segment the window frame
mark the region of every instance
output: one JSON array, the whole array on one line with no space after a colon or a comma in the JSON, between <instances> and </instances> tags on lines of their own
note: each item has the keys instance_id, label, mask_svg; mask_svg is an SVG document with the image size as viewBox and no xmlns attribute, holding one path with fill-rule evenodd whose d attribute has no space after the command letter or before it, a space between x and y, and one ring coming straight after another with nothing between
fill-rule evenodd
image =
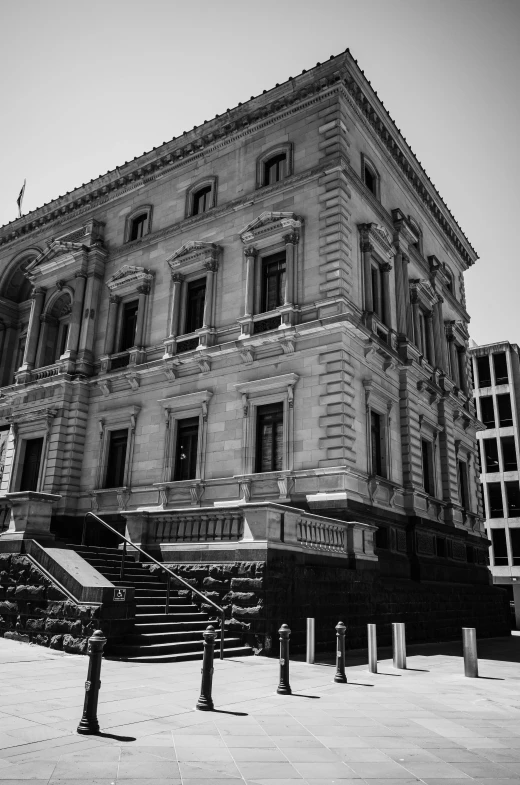
<instances>
[{"instance_id":1,"label":"window frame","mask_svg":"<svg viewBox=\"0 0 520 785\"><path fill-rule=\"evenodd\" d=\"M437 486L436 459L435 439L426 438L421 432L421 456L422 478L422 483L425 493L434 498L437 498ZM426 477L424 462L424 445L427 445L428 459L429 463L428 470L428 476ZM425 477L427 480L427 484L425 484Z\"/></svg>"},{"instance_id":2,"label":"window frame","mask_svg":"<svg viewBox=\"0 0 520 785\"><path fill-rule=\"evenodd\" d=\"M145 204L135 208L125 217L124 239L124 243L136 243L142 240L151 233L152 229L153 205L149 204ZM131 239L133 224L133 222L142 215L146 215L146 227L141 237Z\"/></svg>"},{"instance_id":3,"label":"window frame","mask_svg":"<svg viewBox=\"0 0 520 785\"><path fill-rule=\"evenodd\" d=\"M97 471L94 490L105 492L130 489L132 481L133 457L135 442L135 435L137 419L141 406L134 405L115 409L108 409L99 413L98 422L100 441ZM123 485L117 488L106 488L105 486L109 453L110 435L113 431L121 431L128 428L128 436L126 452Z\"/></svg>"},{"instance_id":4,"label":"window frame","mask_svg":"<svg viewBox=\"0 0 520 785\"><path fill-rule=\"evenodd\" d=\"M298 374L290 373L281 376L241 383L233 385L241 398L243 418L242 461L242 475L252 475L256 477L292 471L294 463L294 390L299 378ZM282 469L269 472L256 473L257 431L257 416L259 407L278 403L283 403L283 452Z\"/></svg>"},{"instance_id":5,"label":"window frame","mask_svg":"<svg viewBox=\"0 0 520 785\"><path fill-rule=\"evenodd\" d=\"M380 176L377 168L369 157L365 153L361 153L361 180L366 189L371 193L374 198L380 201ZM369 171L374 181L374 190L372 190L366 182L366 171Z\"/></svg>"},{"instance_id":6,"label":"window frame","mask_svg":"<svg viewBox=\"0 0 520 785\"><path fill-rule=\"evenodd\" d=\"M162 476L161 485L175 483L191 484L203 481L205 477L208 409L212 394L211 390L203 390L198 392L162 399L158 401L163 410L165 429ZM179 421L198 417L198 425L196 473L195 478L183 480L175 480L175 464L177 452L178 428Z\"/></svg>"},{"instance_id":7,"label":"window frame","mask_svg":"<svg viewBox=\"0 0 520 785\"><path fill-rule=\"evenodd\" d=\"M106 490L111 490L125 487L126 465L126 461L129 445L129 433L128 428L122 427L124 428L117 428L109 429L107 433L107 455L106 468L103 481L103 488ZM111 469L111 452L113 444L113 436L117 433L126 433L125 452L125 461L123 467L123 484L116 484L108 485L108 476Z\"/></svg>"},{"instance_id":8,"label":"window frame","mask_svg":"<svg viewBox=\"0 0 520 785\"><path fill-rule=\"evenodd\" d=\"M9 492L18 492L21 480L25 455L25 446L27 441L43 437L43 443L37 485L37 492L43 492L45 487L50 436L54 418L57 414L57 410L50 410L36 417L30 413L11 425L12 441L11 453L13 457L9 479L7 483ZM4 467L4 478L8 468L8 462L7 457ZM9 450L9 438L6 450Z\"/></svg>"},{"instance_id":9,"label":"window frame","mask_svg":"<svg viewBox=\"0 0 520 785\"><path fill-rule=\"evenodd\" d=\"M208 176L193 183L186 192L185 209L185 218L200 218L207 214L217 206L217 198L218 178L215 176ZM210 193L209 204L206 210L198 213L194 213L195 197L197 193L207 187L211 188Z\"/></svg>"},{"instance_id":10,"label":"window frame","mask_svg":"<svg viewBox=\"0 0 520 785\"><path fill-rule=\"evenodd\" d=\"M256 167L256 189L274 187L285 180L293 174L293 164L294 160L293 145L290 141L269 147L257 158ZM283 176L277 181L271 184L265 183L264 178L265 167L269 160L281 154L285 154L285 164Z\"/></svg>"},{"instance_id":11,"label":"window frame","mask_svg":"<svg viewBox=\"0 0 520 785\"><path fill-rule=\"evenodd\" d=\"M283 401L264 405L257 405L255 415L255 449L254 472L256 474L262 474L262 473L283 471L284 447L284 436L285 422ZM260 418L265 413L261 413L261 409L266 409L270 407L276 407L280 410L280 405L281 407L282 439L282 455L280 456L282 460L282 467L278 468L264 469L258 467L262 460L262 450L259 442L260 432ZM271 463L272 461L273 455L271 455ZM274 440L273 445L277 443ZM266 416L269 413L265 412Z\"/></svg>"}]
</instances>

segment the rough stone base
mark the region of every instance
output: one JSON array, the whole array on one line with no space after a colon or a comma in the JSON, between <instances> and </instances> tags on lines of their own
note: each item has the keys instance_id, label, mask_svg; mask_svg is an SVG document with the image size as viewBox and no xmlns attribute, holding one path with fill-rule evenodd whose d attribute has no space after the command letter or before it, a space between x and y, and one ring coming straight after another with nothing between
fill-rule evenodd
<instances>
[{"instance_id":1,"label":"rough stone base","mask_svg":"<svg viewBox=\"0 0 520 785\"><path fill-rule=\"evenodd\" d=\"M347 626L346 644L349 649L363 648L367 646L366 625L372 622L378 624L378 643L383 646L391 644L391 622L406 622L407 643L429 642L459 639L464 626L477 628L477 637L505 636L511 631L507 594L496 587L483 584L445 583L422 583L405 579L386 578L369 571L357 571L331 564L330 559L321 564L318 556L312 565L292 554L279 553L268 556L267 562L228 562L224 564L204 564L168 563L171 568L226 609L229 628L243 632L246 641L257 654L276 655L278 651L278 629L283 622L291 627L291 651L304 651L306 617L316 618L316 644L318 649L333 649L335 644L335 626L341 619ZM200 598L186 590L184 594L200 605ZM202 609L211 614L211 606L202 604Z\"/></svg>"},{"instance_id":2,"label":"rough stone base","mask_svg":"<svg viewBox=\"0 0 520 785\"><path fill-rule=\"evenodd\" d=\"M131 621L118 619L121 609L108 606L78 604L72 601L41 572L28 556L4 553L0 557L0 636L28 643L33 643L72 653L86 654L88 637L97 629L102 629L108 639L125 634Z\"/></svg>"}]
</instances>

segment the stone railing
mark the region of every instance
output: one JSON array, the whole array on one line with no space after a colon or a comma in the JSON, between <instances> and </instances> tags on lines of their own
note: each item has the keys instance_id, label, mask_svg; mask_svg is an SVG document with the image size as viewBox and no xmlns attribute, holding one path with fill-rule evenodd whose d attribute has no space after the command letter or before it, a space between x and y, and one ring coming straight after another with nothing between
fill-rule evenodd
<instances>
[{"instance_id":1,"label":"stone railing","mask_svg":"<svg viewBox=\"0 0 520 785\"><path fill-rule=\"evenodd\" d=\"M374 546L375 525L352 521L346 522L309 513L299 509L272 502L232 504L220 507L187 508L171 510L156 508L121 512L126 520L126 536L137 545L161 553L165 560L178 558L182 551L186 559L197 559L200 552L214 549L223 556L227 548L237 558L258 560L269 549L302 552L318 551L323 556L345 559L351 562L377 562Z\"/></svg>"},{"instance_id":2,"label":"stone railing","mask_svg":"<svg viewBox=\"0 0 520 785\"><path fill-rule=\"evenodd\" d=\"M345 526L319 522L316 520L304 518L297 521L297 538L299 543L303 546L329 552L333 552L346 553L346 548L347 530Z\"/></svg>"},{"instance_id":3,"label":"stone railing","mask_svg":"<svg viewBox=\"0 0 520 785\"><path fill-rule=\"evenodd\" d=\"M242 539L244 528L243 513L239 510L227 511L211 511L176 514L152 519L149 525L147 541L152 543L236 541Z\"/></svg>"},{"instance_id":4,"label":"stone railing","mask_svg":"<svg viewBox=\"0 0 520 785\"><path fill-rule=\"evenodd\" d=\"M62 370L62 366L60 362L37 369L31 371L31 381L38 381L42 380L56 376L60 374Z\"/></svg>"}]
</instances>

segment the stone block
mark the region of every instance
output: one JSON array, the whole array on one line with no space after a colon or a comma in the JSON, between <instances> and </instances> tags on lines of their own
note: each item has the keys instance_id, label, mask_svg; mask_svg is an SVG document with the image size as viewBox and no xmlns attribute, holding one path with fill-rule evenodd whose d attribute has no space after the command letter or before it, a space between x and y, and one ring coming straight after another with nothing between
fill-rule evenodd
<instances>
[{"instance_id":1,"label":"stone block","mask_svg":"<svg viewBox=\"0 0 520 785\"><path fill-rule=\"evenodd\" d=\"M247 590L262 589L264 584L263 578L233 578L231 581L231 589L237 591L243 590Z\"/></svg>"},{"instance_id":2,"label":"stone block","mask_svg":"<svg viewBox=\"0 0 520 785\"><path fill-rule=\"evenodd\" d=\"M16 631L9 631L4 633L4 638L21 642L25 643L29 643L30 641L29 635L20 633Z\"/></svg>"},{"instance_id":3,"label":"stone block","mask_svg":"<svg viewBox=\"0 0 520 785\"><path fill-rule=\"evenodd\" d=\"M51 649L55 649L60 650L62 649L63 640L63 636L61 635L55 635L51 637L49 645Z\"/></svg>"},{"instance_id":4,"label":"stone block","mask_svg":"<svg viewBox=\"0 0 520 785\"><path fill-rule=\"evenodd\" d=\"M258 595L254 592L229 592L229 598L231 602L241 607L250 607L263 604L260 599L259 601Z\"/></svg>"},{"instance_id":5,"label":"stone block","mask_svg":"<svg viewBox=\"0 0 520 785\"><path fill-rule=\"evenodd\" d=\"M203 581L203 588L206 590L212 590L215 592L219 591L226 592L228 589L228 583L221 580L218 580L211 577L206 577Z\"/></svg>"},{"instance_id":6,"label":"stone block","mask_svg":"<svg viewBox=\"0 0 520 785\"><path fill-rule=\"evenodd\" d=\"M69 634L64 634L63 639L62 646L64 651L71 653L80 654L85 654L87 650L88 642L87 638L76 638Z\"/></svg>"},{"instance_id":7,"label":"stone block","mask_svg":"<svg viewBox=\"0 0 520 785\"><path fill-rule=\"evenodd\" d=\"M265 613L265 608L259 605L252 607L248 607L244 608L237 605L232 605L232 616L241 619L253 619L263 617Z\"/></svg>"}]
</instances>

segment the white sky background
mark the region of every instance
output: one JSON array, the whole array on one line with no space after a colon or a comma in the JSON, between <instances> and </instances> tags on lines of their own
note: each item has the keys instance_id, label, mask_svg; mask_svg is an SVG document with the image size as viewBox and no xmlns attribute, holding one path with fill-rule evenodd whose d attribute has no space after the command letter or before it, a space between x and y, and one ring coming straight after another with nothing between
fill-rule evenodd
<instances>
[{"instance_id":1,"label":"white sky background","mask_svg":"<svg viewBox=\"0 0 520 785\"><path fill-rule=\"evenodd\" d=\"M520 254L515 243L520 216L520 0L241 0L199 0L190 3L171 0L4 0L0 5L0 226L17 217L16 199L25 177L27 181L24 214L222 112L349 47L481 258L465 276L471 335L479 343L506 340L520 343L518 312Z\"/></svg>"}]
</instances>

